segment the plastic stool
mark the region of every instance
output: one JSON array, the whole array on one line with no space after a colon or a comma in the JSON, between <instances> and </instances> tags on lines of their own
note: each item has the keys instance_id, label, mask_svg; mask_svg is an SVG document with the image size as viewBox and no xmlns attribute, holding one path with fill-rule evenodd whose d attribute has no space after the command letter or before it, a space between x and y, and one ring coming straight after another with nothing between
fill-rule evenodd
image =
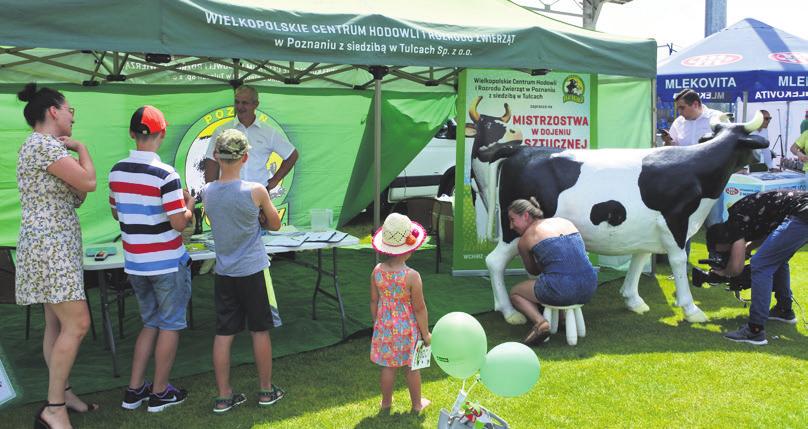
<instances>
[{"instance_id":1,"label":"plastic stool","mask_svg":"<svg viewBox=\"0 0 808 429\"><path fill-rule=\"evenodd\" d=\"M578 337L585 337L586 333L585 322L582 313L582 304L567 306L553 306L544 304L544 311L543 316L550 324L550 332L553 334L557 333L559 321L559 310L565 311L566 337L568 345L576 346Z\"/></svg>"}]
</instances>

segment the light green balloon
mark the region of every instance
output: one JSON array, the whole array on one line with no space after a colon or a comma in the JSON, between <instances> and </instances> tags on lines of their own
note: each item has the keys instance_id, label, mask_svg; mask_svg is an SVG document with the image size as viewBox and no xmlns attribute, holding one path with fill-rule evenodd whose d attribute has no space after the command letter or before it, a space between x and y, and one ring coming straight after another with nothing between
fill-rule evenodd
<instances>
[{"instance_id":1,"label":"light green balloon","mask_svg":"<svg viewBox=\"0 0 808 429\"><path fill-rule=\"evenodd\" d=\"M489 390L498 395L506 397L512 397L519 396L529 391L537 381L540 375L540 361L532 349L523 344L515 342L507 342L494 347L486 356L485 362L480 372L480 378L482 382Z\"/></svg>"},{"instance_id":2,"label":"light green balloon","mask_svg":"<svg viewBox=\"0 0 808 429\"><path fill-rule=\"evenodd\" d=\"M466 313L460 312L451 312L439 319L432 331L431 350L437 364L444 372L453 377L464 379L476 373L484 363L487 346L487 341L484 329L474 317Z\"/></svg>"}]
</instances>

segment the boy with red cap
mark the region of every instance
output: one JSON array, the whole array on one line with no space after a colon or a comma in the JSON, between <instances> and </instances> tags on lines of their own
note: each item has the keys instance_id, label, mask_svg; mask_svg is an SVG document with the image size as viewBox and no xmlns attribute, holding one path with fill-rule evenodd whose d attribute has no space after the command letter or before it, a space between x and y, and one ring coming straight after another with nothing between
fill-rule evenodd
<instances>
[{"instance_id":1,"label":"boy with red cap","mask_svg":"<svg viewBox=\"0 0 808 429\"><path fill-rule=\"evenodd\" d=\"M130 135L135 141L137 149L130 151L130 156L116 163L109 174L110 202L113 217L119 221L125 260L124 269L128 275L139 304L143 327L136 341L129 387L125 392L122 408L134 410L147 401L149 412L158 412L183 402L187 396L187 390L174 388L168 381L176 354L180 331L186 327L186 307L191 294L190 258L183 244L180 233L192 218L193 198L181 185L180 179L173 167L162 162L157 152L165 136L166 122L162 112L148 104L136 110L130 121ZM145 380L145 371L153 352L155 371L152 385Z\"/></svg>"}]
</instances>

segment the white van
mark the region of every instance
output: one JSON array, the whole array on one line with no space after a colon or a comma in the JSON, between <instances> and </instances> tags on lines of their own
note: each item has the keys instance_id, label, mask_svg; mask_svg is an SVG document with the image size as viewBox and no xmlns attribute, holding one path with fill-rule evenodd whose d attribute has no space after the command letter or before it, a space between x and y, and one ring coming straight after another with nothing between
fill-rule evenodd
<instances>
[{"instance_id":1,"label":"white van","mask_svg":"<svg viewBox=\"0 0 808 429\"><path fill-rule=\"evenodd\" d=\"M424 148L405 168L401 173L390 185L382 199L389 203L415 197L437 197L442 194L453 195L454 191L456 134L456 124L454 120L448 120Z\"/></svg>"}]
</instances>

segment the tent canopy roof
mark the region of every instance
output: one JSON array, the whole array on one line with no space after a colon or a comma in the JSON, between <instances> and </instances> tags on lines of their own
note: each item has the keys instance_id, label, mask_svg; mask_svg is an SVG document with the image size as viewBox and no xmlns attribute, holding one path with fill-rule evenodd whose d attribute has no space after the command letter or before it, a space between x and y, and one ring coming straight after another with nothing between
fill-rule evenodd
<instances>
[{"instance_id":1,"label":"tent canopy roof","mask_svg":"<svg viewBox=\"0 0 808 429\"><path fill-rule=\"evenodd\" d=\"M409 66L418 66L420 71L464 67L487 68L546 69L651 78L656 72L654 64L656 44L653 40L619 37L583 29L548 18L505 0L374 0L347 0L328 2L313 0L141 0L76 0L68 2L0 0L3 15L0 19L0 46L0 67L9 69L8 63L52 61L62 65L62 57L50 57L24 48L47 48L53 50L46 55L95 54L87 60L91 71L101 55L107 55L97 75L106 77L103 67L114 69L113 54L130 53L134 59L153 65L144 53L172 55L169 65L157 63L159 67L174 67L178 58L195 57L194 67L199 67L199 57L205 61L215 58L228 62L251 61L246 68L272 75L263 68L270 61L281 62L295 74L303 70L308 72L337 64L362 66L387 65L397 70ZM420 79L441 85L445 73ZM356 80L367 80L367 74Z\"/></svg>"},{"instance_id":2,"label":"tent canopy roof","mask_svg":"<svg viewBox=\"0 0 808 429\"><path fill-rule=\"evenodd\" d=\"M750 101L790 100L808 99L808 41L756 20L747 18L661 61L658 66L658 92L663 100L670 100L673 94L684 88L691 88L705 95L707 99L730 100L741 96L742 91L750 91Z\"/></svg>"}]
</instances>

